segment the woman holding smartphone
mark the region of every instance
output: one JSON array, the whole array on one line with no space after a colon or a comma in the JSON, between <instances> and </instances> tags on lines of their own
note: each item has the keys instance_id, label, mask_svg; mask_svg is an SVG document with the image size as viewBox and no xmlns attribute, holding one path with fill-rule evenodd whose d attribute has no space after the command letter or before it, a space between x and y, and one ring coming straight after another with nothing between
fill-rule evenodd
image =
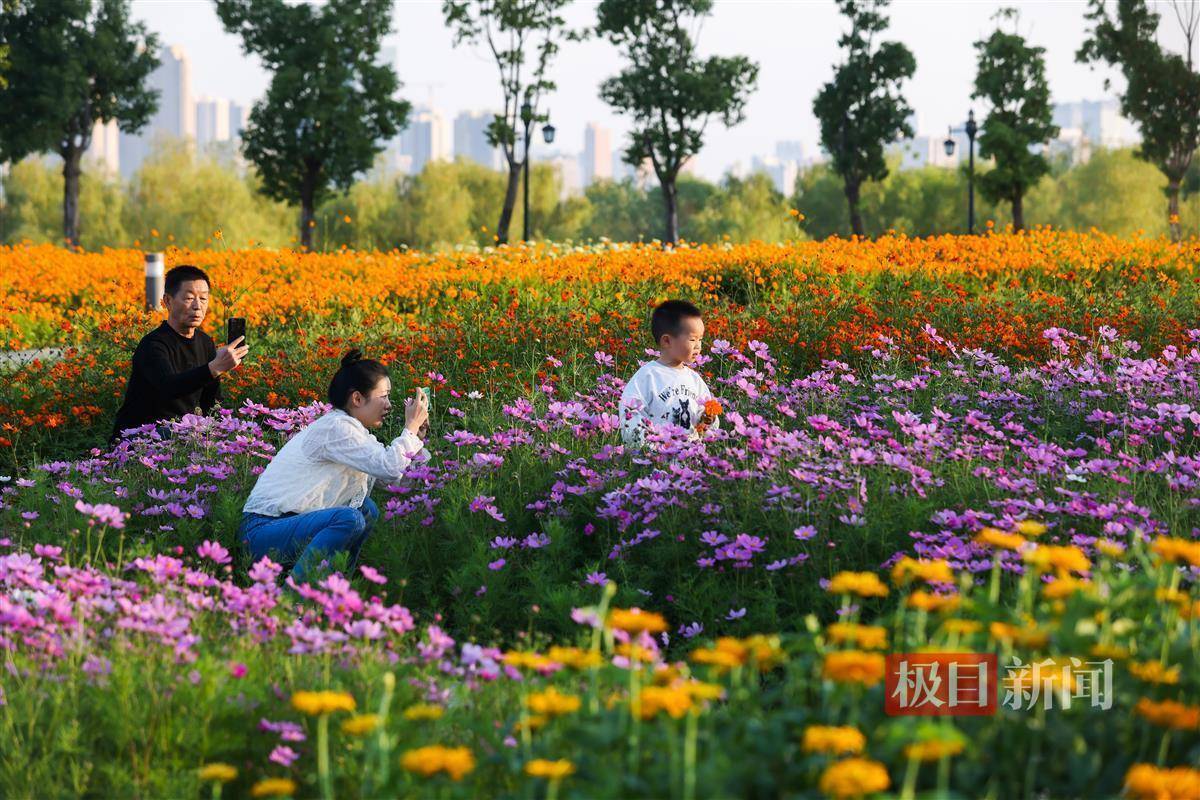
<instances>
[{"instance_id":1,"label":"woman holding smartphone","mask_svg":"<svg viewBox=\"0 0 1200 800\"><path fill-rule=\"evenodd\" d=\"M427 461L429 456L419 435L428 419L428 398L420 391L404 402L405 424L402 434L386 446L370 432L380 427L391 410L391 383L386 367L355 349L345 355L329 386L328 401L335 407L285 443L260 475L244 507L239 537L255 561L269 555L292 567L292 576L297 584L305 582L314 566L340 552L348 552L350 569L380 512L369 496L376 480L398 482L411 463Z\"/></svg>"}]
</instances>

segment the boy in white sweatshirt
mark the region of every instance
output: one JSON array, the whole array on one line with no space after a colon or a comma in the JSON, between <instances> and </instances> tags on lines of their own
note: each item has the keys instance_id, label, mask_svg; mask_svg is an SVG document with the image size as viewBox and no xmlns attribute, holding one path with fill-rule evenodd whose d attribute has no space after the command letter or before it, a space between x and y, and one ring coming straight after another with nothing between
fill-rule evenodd
<instances>
[{"instance_id":1,"label":"boy in white sweatshirt","mask_svg":"<svg viewBox=\"0 0 1200 800\"><path fill-rule=\"evenodd\" d=\"M658 359L644 363L628 382L621 397L622 437L627 444L636 446L642 442L648 426L673 425L685 429L694 437L705 427L716 427L719 408L703 378L690 366L701 352L704 329L702 315L698 308L687 301L669 300L655 308L651 316L651 332L661 354Z\"/></svg>"}]
</instances>

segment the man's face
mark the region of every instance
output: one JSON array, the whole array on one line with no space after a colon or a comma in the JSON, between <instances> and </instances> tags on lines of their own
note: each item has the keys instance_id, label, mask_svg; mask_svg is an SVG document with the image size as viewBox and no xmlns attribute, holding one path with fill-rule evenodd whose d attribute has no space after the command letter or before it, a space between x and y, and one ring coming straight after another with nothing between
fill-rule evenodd
<instances>
[{"instance_id":1,"label":"man's face","mask_svg":"<svg viewBox=\"0 0 1200 800\"><path fill-rule=\"evenodd\" d=\"M210 289L207 281L202 280L184 281L173 296L169 293L164 295L170 321L175 329L195 329L200 327L206 315L210 299Z\"/></svg>"},{"instance_id":2,"label":"man's face","mask_svg":"<svg viewBox=\"0 0 1200 800\"><path fill-rule=\"evenodd\" d=\"M381 379L374 389L366 395L356 392L352 393L350 413L362 423L366 428L379 428L392 408L391 398L391 383L387 377Z\"/></svg>"},{"instance_id":3,"label":"man's face","mask_svg":"<svg viewBox=\"0 0 1200 800\"><path fill-rule=\"evenodd\" d=\"M692 364L701 353L704 333L704 325L702 319L695 317L689 317L682 321L678 333L674 335L664 334L660 341L660 351L667 360L683 364Z\"/></svg>"}]
</instances>

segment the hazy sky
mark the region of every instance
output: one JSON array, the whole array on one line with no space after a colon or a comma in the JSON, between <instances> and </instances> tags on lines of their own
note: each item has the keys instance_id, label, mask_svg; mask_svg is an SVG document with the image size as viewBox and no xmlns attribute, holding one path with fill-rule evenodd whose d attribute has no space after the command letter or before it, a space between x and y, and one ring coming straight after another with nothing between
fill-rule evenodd
<instances>
[{"instance_id":1,"label":"hazy sky","mask_svg":"<svg viewBox=\"0 0 1200 800\"><path fill-rule=\"evenodd\" d=\"M777 140L799 139L811 155L818 150L818 127L811 111L813 97L830 75L838 57L836 41L843 30L843 21L831 0L718 0L699 37L703 53L746 54L760 64L758 87L748 105L746 122L729 130L713 124L698 164L700 173L716 179L735 161L748 165L753 155L772 155ZM1085 35L1084 2L1077 0L996 3L935 0L896 0L890 8L890 36L907 44L916 56L917 70L905 93L918 116L918 133L944 134L948 124L961 125L969 107L975 60L973 42L993 30L992 14L1003 5L1021 9L1021 30L1033 43L1045 47L1051 88L1055 101L1098 99L1113 94L1104 90L1104 78L1114 73L1077 64L1073 56ZM432 101L451 118L458 110L496 108L500 102L496 67L481 48L453 47L450 31L444 26L440 0L396 0L389 44L396 45L403 96L417 104ZM134 12L168 44L183 45L192 62L193 92L250 102L263 94L269 79L256 60L243 54L237 38L225 33L208 0L134 0ZM597 97L600 81L620 68L621 56L613 46L593 39L583 44L565 43L552 69L558 88L547 105L559 136L555 147L569 153L582 150L584 126L592 120L613 128L619 142L627 126ZM566 14L571 25L582 26L593 23L596 3L576 0Z\"/></svg>"}]
</instances>

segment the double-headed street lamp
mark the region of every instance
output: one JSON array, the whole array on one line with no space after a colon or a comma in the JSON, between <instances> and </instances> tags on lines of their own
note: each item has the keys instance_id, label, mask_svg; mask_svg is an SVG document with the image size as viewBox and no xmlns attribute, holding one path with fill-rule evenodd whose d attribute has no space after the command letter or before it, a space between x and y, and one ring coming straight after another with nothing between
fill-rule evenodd
<instances>
[{"instance_id":1,"label":"double-headed street lamp","mask_svg":"<svg viewBox=\"0 0 1200 800\"><path fill-rule=\"evenodd\" d=\"M533 109L527 94L520 111L521 119L524 125L524 147L523 232L523 241L528 241L530 237L529 192L530 160L530 139L531 129L534 119ZM555 127L548 122L543 127L543 136L546 144L552 144L555 136Z\"/></svg>"},{"instance_id":2,"label":"double-headed street lamp","mask_svg":"<svg viewBox=\"0 0 1200 800\"><path fill-rule=\"evenodd\" d=\"M944 142L944 149L947 156L953 156L956 144L952 135L957 132L965 132L969 140L968 169L968 234L974 234L974 159L975 139L978 129L973 110L970 110L967 121L964 127L958 129L950 128L948 137Z\"/></svg>"}]
</instances>

